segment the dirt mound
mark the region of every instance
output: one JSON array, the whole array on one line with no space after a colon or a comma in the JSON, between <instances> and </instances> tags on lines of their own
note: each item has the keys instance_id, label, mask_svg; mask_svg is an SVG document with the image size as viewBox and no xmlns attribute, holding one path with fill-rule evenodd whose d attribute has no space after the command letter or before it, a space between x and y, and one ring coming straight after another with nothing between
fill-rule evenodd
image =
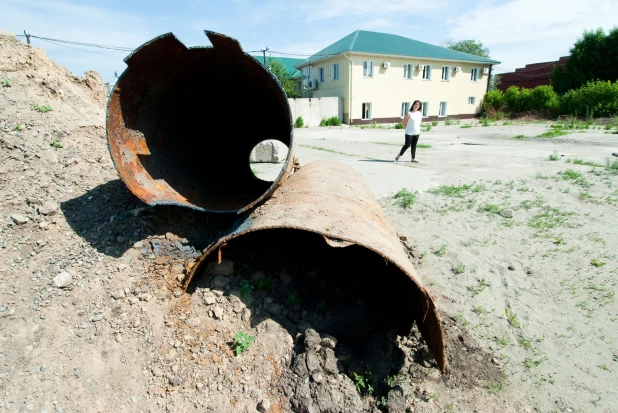
<instances>
[{"instance_id":1,"label":"dirt mound","mask_svg":"<svg viewBox=\"0 0 618 413\"><path fill-rule=\"evenodd\" d=\"M67 69L50 59L41 48L34 48L20 41L11 33L0 31L0 81L2 85L2 92L8 99L3 99L0 108L2 114L0 120L26 123L28 119L29 110L35 106L52 108L47 114L46 119L62 123L65 129L91 125L103 126L106 97L105 85L97 72L87 71L84 78L76 76Z\"/></svg>"}]
</instances>

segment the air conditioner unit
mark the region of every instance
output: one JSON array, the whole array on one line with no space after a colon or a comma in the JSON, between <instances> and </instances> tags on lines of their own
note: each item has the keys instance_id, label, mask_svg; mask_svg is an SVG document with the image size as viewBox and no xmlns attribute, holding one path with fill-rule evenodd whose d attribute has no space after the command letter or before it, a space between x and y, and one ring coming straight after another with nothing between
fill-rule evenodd
<instances>
[{"instance_id":1,"label":"air conditioner unit","mask_svg":"<svg viewBox=\"0 0 618 413\"><path fill-rule=\"evenodd\" d=\"M483 74L489 74L489 68L483 68Z\"/></svg>"},{"instance_id":2,"label":"air conditioner unit","mask_svg":"<svg viewBox=\"0 0 618 413\"><path fill-rule=\"evenodd\" d=\"M424 70L424 67L426 66L422 65L418 65L417 68L419 70Z\"/></svg>"},{"instance_id":3,"label":"air conditioner unit","mask_svg":"<svg viewBox=\"0 0 618 413\"><path fill-rule=\"evenodd\" d=\"M384 68L390 68L390 64L391 66L390 62L384 62L383 65Z\"/></svg>"},{"instance_id":4,"label":"air conditioner unit","mask_svg":"<svg viewBox=\"0 0 618 413\"><path fill-rule=\"evenodd\" d=\"M316 89L317 85L317 79L311 79L309 82L309 89Z\"/></svg>"},{"instance_id":5,"label":"air conditioner unit","mask_svg":"<svg viewBox=\"0 0 618 413\"><path fill-rule=\"evenodd\" d=\"M461 72L462 68L460 67L455 67L455 72Z\"/></svg>"}]
</instances>

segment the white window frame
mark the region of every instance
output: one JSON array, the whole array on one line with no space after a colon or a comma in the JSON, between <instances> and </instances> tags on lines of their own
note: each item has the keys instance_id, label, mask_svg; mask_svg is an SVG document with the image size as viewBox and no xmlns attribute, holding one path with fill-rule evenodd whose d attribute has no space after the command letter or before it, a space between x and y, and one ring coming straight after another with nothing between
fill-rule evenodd
<instances>
[{"instance_id":1,"label":"white window frame","mask_svg":"<svg viewBox=\"0 0 618 413\"><path fill-rule=\"evenodd\" d=\"M448 115L448 105L447 101L441 101L439 104L439 110L438 117L447 117ZM443 108L444 106L444 110L442 110Z\"/></svg>"},{"instance_id":2,"label":"white window frame","mask_svg":"<svg viewBox=\"0 0 618 413\"><path fill-rule=\"evenodd\" d=\"M478 81L478 77L479 69L477 68L472 68L471 71L471 80L472 82L476 82Z\"/></svg>"},{"instance_id":3,"label":"white window frame","mask_svg":"<svg viewBox=\"0 0 618 413\"><path fill-rule=\"evenodd\" d=\"M402 102L401 111L401 118L404 118L407 113L410 109L411 105L411 102Z\"/></svg>"},{"instance_id":4,"label":"white window frame","mask_svg":"<svg viewBox=\"0 0 618 413\"><path fill-rule=\"evenodd\" d=\"M430 81L431 79L431 65L424 65L422 76L422 79L425 80Z\"/></svg>"},{"instance_id":5,"label":"white window frame","mask_svg":"<svg viewBox=\"0 0 618 413\"><path fill-rule=\"evenodd\" d=\"M368 78L373 78L374 61L363 61L363 77Z\"/></svg>"},{"instance_id":6,"label":"white window frame","mask_svg":"<svg viewBox=\"0 0 618 413\"><path fill-rule=\"evenodd\" d=\"M325 80L324 71L325 73L325 68L323 67L319 67L317 71L317 82L320 83L324 82Z\"/></svg>"},{"instance_id":7,"label":"white window frame","mask_svg":"<svg viewBox=\"0 0 618 413\"><path fill-rule=\"evenodd\" d=\"M366 120L371 120L372 118L372 103L370 102L363 102L361 108L361 119ZM367 108L366 104L367 105L369 106ZM367 116L366 114L367 111Z\"/></svg>"},{"instance_id":8,"label":"white window frame","mask_svg":"<svg viewBox=\"0 0 618 413\"><path fill-rule=\"evenodd\" d=\"M406 79L413 80L414 64L404 64L403 67L404 69L403 74L403 78Z\"/></svg>"},{"instance_id":9,"label":"white window frame","mask_svg":"<svg viewBox=\"0 0 618 413\"><path fill-rule=\"evenodd\" d=\"M422 116L423 118L427 118L428 117L429 107L429 102L422 102Z\"/></svg>"},{"instance_id":10,"label":"white window frame","mask_svg":"<svg viewBox=\"0 0 618 413\"><path fill-rule=\"evenodd\" d=\"M475 105L476 103L476 97L472 96L468 98L468 105Z\"/></svg>"},{"instance_id":11,"label":"white window frame","mask_svg":"<svg viewBox=\"0 0 618 413\"><path fill-rule=\"evenodd\" d=\"M338 80L339 78L339 63L336 63L332 64L332 80Z\"/></svg>"},{"instance_id":12,"label":"white window frame","mask_svg":"<svg viewBox=\"0 0 618 413\"><path fill-rule=\"evenodd\" d=\"M442 70L441 79L443 81L450 81L451 75L451 67L449 66L442 66Z\"/></svg>"}]
</instances>

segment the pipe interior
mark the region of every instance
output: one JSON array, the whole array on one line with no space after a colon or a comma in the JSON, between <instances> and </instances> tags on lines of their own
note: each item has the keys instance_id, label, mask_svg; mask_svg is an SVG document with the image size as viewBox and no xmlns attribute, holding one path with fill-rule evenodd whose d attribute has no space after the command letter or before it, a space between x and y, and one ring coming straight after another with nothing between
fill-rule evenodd
<instances>
[{"instance_id":1,"label":"pipe interior","mask_svg":"<svg viewBox=\"0 0 618 413\"><path fill-rule=\"evenodd\" d=\"M138 156L142 166L153 180L163 180L192 204L206 210L217 211L238 210L259 198L273 184L256 178L252 172L248 159L251 151L256 144L267 139L276 139L291 147L292 132L289 107L285 94L267 71L253 57L216 48L195 48L180 56L173 56L173 63L165 65L155 64L150 67L147 60L128 68L119 81L122 116L126 127L134 133L143 135L150 153Z\"/></svg>"}]
</instances>

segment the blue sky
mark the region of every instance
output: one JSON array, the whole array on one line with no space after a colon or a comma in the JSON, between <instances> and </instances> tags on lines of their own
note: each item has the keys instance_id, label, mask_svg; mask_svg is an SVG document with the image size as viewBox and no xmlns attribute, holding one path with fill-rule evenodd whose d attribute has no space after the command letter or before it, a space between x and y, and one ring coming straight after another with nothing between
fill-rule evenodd
<instances>
[{"instance_id":1,"label":"blue sky","mask_svg":"<svg viewBox=\"0 0 618 413\"><path fill-rule=\"evenodd\" d=\"M87 0L0 0L0 29L22 35L24 30L35 36L133 48L163 33L172 32L187 46L210 44L203 33L204 29L216 31L238 39L245 51L251 51L269 47L272 51L303 54L314 53L357 29L391 33L438 45L446 40L478 39L490 49L491 57L502 62L498 67L498 72L510 71L527 63L550 61L568 54L569 49L584 30L603 28L607 31L617 24L618 0L507 0L503 1L481 0L456 1L450 0L419 2L360 0L315 0L311 1L249 0L210 1L206 0L149 1ZM105 81L113 80L114 70L120 74L126 66L123 62L126 52L77 47L81 50L34 39L32 45L43 47L49 56L78 75L89 69L99 71Z\"/></svg>"}]
</instances>

